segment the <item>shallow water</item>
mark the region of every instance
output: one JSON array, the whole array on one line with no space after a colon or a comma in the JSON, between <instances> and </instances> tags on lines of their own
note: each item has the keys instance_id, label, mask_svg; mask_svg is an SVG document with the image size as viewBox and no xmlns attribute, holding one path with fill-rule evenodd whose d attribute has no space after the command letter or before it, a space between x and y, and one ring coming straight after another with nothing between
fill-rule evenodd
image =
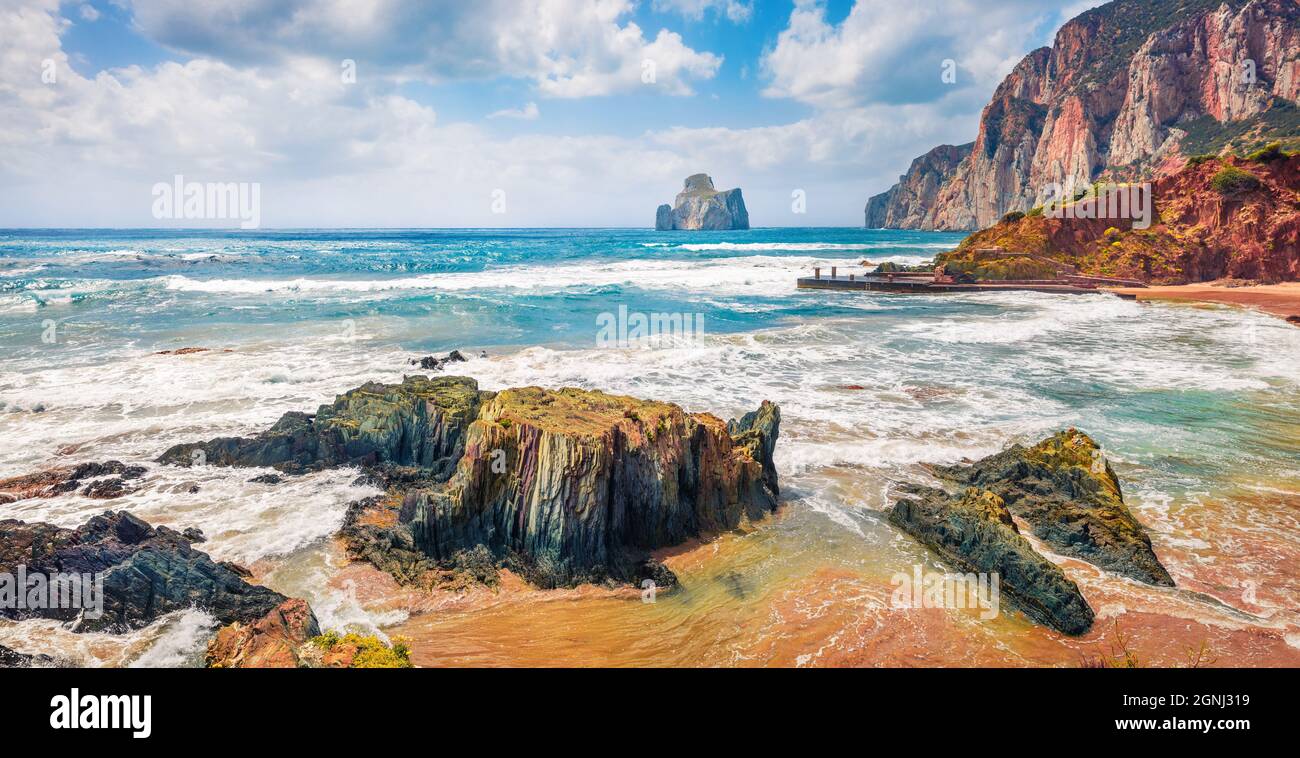
<instances>
[{"instance_id":1,"label":"shallow water","mask_svg":"<svg viewBox=\"0 0 1300 758\"><path fill-rule=\"evenodd\" d=\"M272 486L249 483L257 470L175 469L151 465L141 491L111 502L66 497L0 506L0 516L73 525L108 507L129 509L154 523L203 528L211 555L250 564L273 588L309 599L323 623L411 636L421 664L798 665L1077 665L1081 655L1105 654L1122 633L1145 659L1171 665L1204 640L1225 665L1300 665L1300 330L1268 316L1226 307L1134 303L1103 295L1063 296L1023 293L926 297L796 291L792 282L815 265L849 267L863 258L916 263L955 243L957 235L837 229L670 234L622 230L204 233L0 232L0 477L82 460L148 461L174 442L257 431L288 410L308 410L367 380L400 381L409 358L459 347L474 358L455 368L490 389L521 385L578 386L675 401L689 410L736 417L767 398L781 403L784 423L776 454L783 494L781 513L744 532L669 552L683 587L644 604L639 591L534 591L510 582L500 592L403 605L378 581L358 592L329 538L350 500L370 494L348 471L325 472ZM917 464L981 456L1073 424L1099 440L1123 481L1127 498L1179 588L1147 588L1075 561L1063 561L1100 617L1092 634L1070 641L1008 610L986 621L976 611L891 608L892 575L943 567L882 519L892 483L921 476ZM0 644L43 652L62 645L69 656L93 665L176 665L197 660L210 621L192 613L87 653L87 643L32 622L0 625ZM631 312L703 314L706 335L686 344L653 349L597 347L597 317L621 307ZM213 352L157 356L159 351L197 345Z\"/></svg>"}]
</instances>

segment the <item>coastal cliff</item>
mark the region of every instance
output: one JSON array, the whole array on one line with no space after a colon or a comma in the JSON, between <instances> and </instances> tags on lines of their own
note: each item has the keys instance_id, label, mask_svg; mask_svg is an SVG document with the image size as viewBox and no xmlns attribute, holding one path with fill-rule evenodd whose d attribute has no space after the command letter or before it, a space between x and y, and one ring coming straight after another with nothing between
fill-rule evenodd
<instances>
[{"instance_id":1,"label":"coastal cliff","mask_svg":"<svg viewBox=\"0 0 1300 758\"><path fill-rule=\"evenodd\" d=\"M866 226L932 230L972 230L989 226L1009 211L1026 211L1048 200L1053 187L1085 187L1099 177L1146 181L1181 166L1183 157L1254 146L1275 139L1300 137L1296 103L1300 95L1300 64L1293 52L1300 47L1300 7L1292 0L1117 0L1079 15L1059 29L1053 45L1030 52L1001 83L981 117L978 134L968 154L955 163L942 147L918 159L895 187L868 200Z\"/></svg>"},{"instance_id":2,"label":"coastal cliff","mask_svg":"<svg viewBox=\"0 0 1300 758\"><path fill-rule=\"evenodd\" d=\"M1225 278L1272 282L1300 280L1300 210L1294 201L1300 191L1300 154L1287 154L1274 145L1246 158L1203 156L1186 161L1183 169L1154 181L1151 190L1153 210L1150 228L1136 229L1132 218L1098 218L1095 209L1106 202L1106 194L1082 199L1049 215L1037 207L1027 214L1016 213L964 240L956 250L937 256L938 263L960 265L977 251L998 248L1006 251L1038 254L1075 267L1082 274L1128 278L1156 284L1185 284Z\"/></svg>"},{"instance_id":3,"label":"coastal cliff","mask_svg":"<svg viewBox=\"0 0 1300 758\"><path fill-rule=\"evenodd\" d=\"M749 219L740 188L717 192L710 176L700 173L686 178L683 190L677 195L673 206L664 204L657 208L655 230L726 230L749 229Z\"/></svg>"},{"instance_id":4,"label":"coastal cliff","mask_svg":"<svg viewBox=\"0 0 1300 758\"><path fill-rule=\"evenodd\" d=\"M541 587L603 581L672 583L672 574L649 558L650 551L754 521L775 510L779 489L772 457L779 432L780 408L767 402L737 421L725 422L708 414L688 414L676 405L571 388L552 390L529 387L488 393L467 377L407 377L400 385L366 384L341 396L314 414L288 413L267 432L252 438L226 438L172 447L158 461L180 465L272 466L291 473L346 465L361 466L389 495L356 504L342 533L353 555L371 562L406 583L428 583L440 570L465 568L489 575L495 566L507 564Z\"/></svg>"}]
</instances>

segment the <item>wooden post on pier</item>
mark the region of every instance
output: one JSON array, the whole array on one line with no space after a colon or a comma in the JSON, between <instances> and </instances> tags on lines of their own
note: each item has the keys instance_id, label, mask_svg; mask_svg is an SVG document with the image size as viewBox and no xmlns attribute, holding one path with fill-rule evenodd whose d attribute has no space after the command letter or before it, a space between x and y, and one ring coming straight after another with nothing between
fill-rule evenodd
<instances>
[{"instance_id":1,"label":"wooden post on pier","mask_svg":"<svg viewBox=\"0 0 1300 758\"><path fill-rule=\"evenodd\" d=\"M820 271L821 271L820 267L815 267L814 271L815 273L814 279L820 279Z\"/></svg>"},{"instance_id":2,"label":"wooden post on pier","mask_svg":"<svg viewBox=\"0 0 1300 758\"><path fill-rule=\"evenodd\" d=\"M837 267L833 266L831 268L831 279L835 279L837 275Z\"/></svg>"}]
</instances>

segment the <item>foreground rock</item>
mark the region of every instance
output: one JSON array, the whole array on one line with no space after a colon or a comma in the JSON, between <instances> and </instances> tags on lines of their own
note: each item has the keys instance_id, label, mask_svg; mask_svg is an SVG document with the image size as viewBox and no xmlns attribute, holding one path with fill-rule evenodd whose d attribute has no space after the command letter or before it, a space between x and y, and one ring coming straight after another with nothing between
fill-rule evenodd
<instances>
[{"instance_id":1,"label":"foreground rock","mask_svg":"<svg viewBox=\"0 0 1300 758\"><path fill-rule=\"evenodd\" d=\"M207 611L223 623L257 621L287 598L269 589L246 582L232 564L217 563L191 546L198 533L183 534L164 527L155 527L128 513L107 511L75 529L11 520L0 521L0 574L17 576L21 567L25 576L63 574L102 575L102 614L97 619L84 610L93 591L83 583L80 607L17 608L14 603L3 603L0 616L9 619L48 618L72 623L72 630L121 632L142 627L170 612L195 607Z\"/></svg>"},{"instance_id":2,"label":"foreground rock","mask_svg":"<svg viewBox=\"0 0 1300 758\"><path fill-rule=\"evenodd\" d=\"M254 624L233 623L221 629L207 647L204 664L210 668L412 668L408 649L401 640L390 645L373 636L331 633L321 635L316 619L305 601L292 599L280 605Z\"/></svg>"},{"instance_id":3,"label":"foreground rock","mask_svg":"<svg viewBox=\"0 0 1300 758\"><path fill-rule=\"evenodd\" d=\"M344 394L312 416L293 412L255 438L227 438L173 447L159 461L187 466L198 458L217 465L273 466L290 472L345 465L364 466L372 480L388 486L389 495L355 505L342 532L353 553L408 583L425 583L440 570L453 569L490 574L493 566L508 565L542 587L567 586L583 582L672 582L671 572L648 559L650 551L757 520L776 509L779 488L772 456L779 432L780 410L770 402L730 424L708 414L688 414L675 405L570 388L552 391L533 387L486 393L466 377L408 377L401 385L368 384Z\"/></svg>"},{"instance_id":4,"label":"foreground rock","mask_svg":"<svg viewBox=\"0 0 1300 758\"><path fill-rule=\"evenodd\" d=\"M740 188L718 192L714 187L712 179L706 174L695 174L685 179L684 188L677 196L673 207L666 204L657 207L655 230L720 230L749 229L749 219Z\"/></svg>"},{"instance_id":5,"label":"foreground rock","mask_svg":"<svg viewBox=\"0 0 1300 758\"><path fill-rule=\"evenodd\" d=\"M1149 536L1124 504L1119 480L1093 440L1075 428L1060 432L1030 448L1017 445L968 466L931 467L936 474L957 484L991 491L1002 498L1010 512L1028 523L1034 535L1060 554L1078 558L1102 568L1152 585L1173 586L1174 582L1155 554Z\"/></svg>"},{"instance_id":6,"label":"foreground rock","mask_svg":"<svg viewBox=\"0 0 1300 758\"><path fill-rule=\"evenodd\" d=\"M1095 615L1074 582L1068 579L1060 568L1039 554L1019 532L1003 500L990 491L971 488L953 496L943 490L915 485L905 485L902 490L905 496L894 503L888 521L917 539L962 573L972 572L998 576L1001 592L1030 618L1067 634L1078 635L1089 631Z\"/></svg>"},{"instance_id":7,"label":"foreground rock","mask_svg":"<svg viewBox=\"0 0 1300 758\"><path fill-rule=\"evenodd\" d=\"M208 646L204 663L210 668L294 668L302 665L299 649L320 632L317 620L305 601L298 599L289 599L274 608L265 616L252 623L234 622L220 629Z\"/></svg>"}]
</instances>

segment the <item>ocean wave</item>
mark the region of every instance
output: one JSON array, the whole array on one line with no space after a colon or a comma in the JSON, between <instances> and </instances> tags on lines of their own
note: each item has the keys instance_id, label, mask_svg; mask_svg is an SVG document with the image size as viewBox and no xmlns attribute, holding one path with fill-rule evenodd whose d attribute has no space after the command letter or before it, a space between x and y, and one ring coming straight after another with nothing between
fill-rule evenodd
<instances>
[{"instance_id":1,"label":"ocean wave","mask_svg":"<svg viewBox=\"0 0 1300 758\"><path fill-rule=\"evenodd\" d=\"M955 246L950 243L910 243L899 241L850 243L792 242L788 243L776 242L736 243L729 242L707 243L684 243L673 248L694 251L862 251L886 249L900 250L921 249L950 250Z\"/></svg>"},{"instance_id":2,"label":"ocean wave","mask_svg":"<svg viewBox=\"0 0 1300 758\"><path fill-rule=\"evenodd\" d=\"M797 276L809 274L814 266L832 265L814 257L751 256L747 257L703 260L635 260L582 264L503 266L476 272L454 272L388 279L338 279L301 277L292 279L195 279L180 274L158 279L169 291L238 294L306 294L373 293L430 290L435 291L504 290L526 291L560 291L568 289L615 286L764 295L793 293Z\"/></svg>"}]
</instances>

